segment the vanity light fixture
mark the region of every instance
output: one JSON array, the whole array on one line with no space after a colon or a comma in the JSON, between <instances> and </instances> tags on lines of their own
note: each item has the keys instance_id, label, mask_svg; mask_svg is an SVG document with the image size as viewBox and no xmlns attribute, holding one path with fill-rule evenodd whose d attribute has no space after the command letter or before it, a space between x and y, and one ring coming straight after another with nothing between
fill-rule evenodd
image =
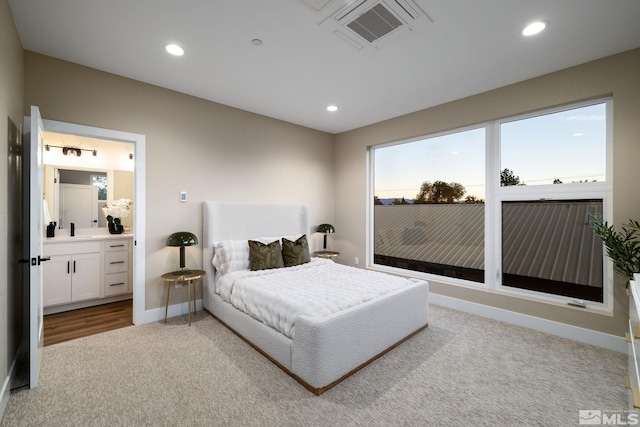
<instances>
[{"instance_id":1,"label":"vanity light fixture","mask_svg":"<svg viewBox=\"0 0 640 427\"><path fill-rule=\"evenodd\" d=\"M174 43L169 43L165 45L165 50L170 54L176 56L180 56L184 55L184 49L180 46Z\"/></svg>"},{"instance_id":2,"label":"vanity light fixture","mask_svg":"<svg viewBox=\"0 0 640 427\"><path fill-rule=\"evenodd\" d=\"M79 156L77 157L81 156L82 152L81 149L72 147L64 147L63 146L62 151L64 155Z\"/></svg>"},{"instance_id":3,"label":"vanity light fixture","mask_svg":"<svg viewBox=\"0 0 640 427\"><path fill-rule=\"evenodd\" d=\"M74 147L64 146L66 147L47 144L44 147L46 151L50 151L52 147L55 148L61 148L63 155L76 156L80 157L83 151L87 151L91 152L94 157L97 156L97 150L93 149L85 149Z\"/></svg>"},{"instance_id":4,"label":"vanity light fixture","mask_svg":"<svg viewBox=\"0 0 640 427\"><path fill-rule=\"evenodd\" d=\"M529 24L523 29L522 34L522 35L527 36L532 36L537 34L541 32L545 29L549 22L545 21L536 21Z\"/></svg>"}]
</instances>

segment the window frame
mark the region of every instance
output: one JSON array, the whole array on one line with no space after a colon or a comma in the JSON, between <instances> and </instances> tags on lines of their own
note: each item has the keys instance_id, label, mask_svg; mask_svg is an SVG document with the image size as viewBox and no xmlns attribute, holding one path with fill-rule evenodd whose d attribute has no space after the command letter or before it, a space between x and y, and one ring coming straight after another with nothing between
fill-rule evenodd
<instances>
[{"instance_id":1,"label":"window frame","mask_svg":"<svg viewBox=\"0 0 640 427\"><path fill-rule=\"evenodd\" d=\"M431 280L440 283L491 291L506 295L542 302L566 306L567 302L574 298L506 286L502 284L502 201L594 199L603 199L603 220L611 222L613 217L613 98L608 96L546 108L527 113L501 118L496 120L416 137L369 146L367 150L367 219L366 224L367 268ZM382 265L374 263L374 226L375 158L377 149L481 128L485 129L485 206L484 233L485 279L483 283ZM580 108L598 104L605 104L606 117L605 153L605 182L590 182L500 187L501 160L500 129L501 124ZM603 250L603 302L584 301L587 308L599 312L611 313L613 309L613 266Z\"/></svg>"}]
</instances>

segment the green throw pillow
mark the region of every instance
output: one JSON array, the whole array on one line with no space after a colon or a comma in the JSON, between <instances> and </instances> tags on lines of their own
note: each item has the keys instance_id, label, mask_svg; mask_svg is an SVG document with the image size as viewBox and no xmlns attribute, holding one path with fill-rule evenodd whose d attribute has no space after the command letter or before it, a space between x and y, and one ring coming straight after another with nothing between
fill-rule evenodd
<instances>
[{"instance_id":1,"label":"green throw pillow","mask_svg":"<svg viewBox=\"0 0 640 427\"><path fill-rule=\"evenodd\" d=\"M281 245L279 241L277 240L267 245L257 241L249 240L248 243L250 252L249 256L250 262L250 268L252 271L284 267Z\"/></svg>"},{"instance_id":2,"label":"green throw pillow","mask_svg":"<svg viewBox=\"0 0 640 427\"><path fill-rule=\"evenodd\" d=\"M310 256L307 238L305 234L294 242L282 237L282 254L285 268L286 267L294 266L310 262Z\"/></svg>"}]
</instances>

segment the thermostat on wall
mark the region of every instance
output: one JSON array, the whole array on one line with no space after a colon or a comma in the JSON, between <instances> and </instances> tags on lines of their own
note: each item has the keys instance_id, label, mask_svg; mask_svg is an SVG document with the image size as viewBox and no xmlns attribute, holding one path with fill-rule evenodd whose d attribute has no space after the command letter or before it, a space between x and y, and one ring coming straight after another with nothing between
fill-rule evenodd
<instances>
[{"instance_id":1,"label":"thermostat on wall","mask_svg":"<svg viewBox=\"0 0 640 427\"><path fill-rule=\"evenodd\" d=\"M184 203L187 202L187 192L185 191L181 191L180 194L180 202Z\"/></svg>"}]
</instances>

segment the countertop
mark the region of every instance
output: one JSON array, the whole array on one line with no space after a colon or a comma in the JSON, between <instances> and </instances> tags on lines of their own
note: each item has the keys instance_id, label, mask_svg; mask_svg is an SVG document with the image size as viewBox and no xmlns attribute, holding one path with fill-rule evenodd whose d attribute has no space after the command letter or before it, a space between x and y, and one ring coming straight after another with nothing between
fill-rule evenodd
<instances>
[{"instance_id":1,"label":"countertop","mask_svg":"<svg viewBox=\"0 0 640 427\"><path fill-rule=\"evenodd\" d=\"M119 239L129 239L133 237L133 233L128 233L116 234L102 233L98 232L94 234L77 234L73 237L68 235L69 234L60 235L59 236L57 232L55 237L49 238L45 237L43 241L44 244L51 243L62 243L86 241L112 240Z\"/></svg>"}]
</instances>

